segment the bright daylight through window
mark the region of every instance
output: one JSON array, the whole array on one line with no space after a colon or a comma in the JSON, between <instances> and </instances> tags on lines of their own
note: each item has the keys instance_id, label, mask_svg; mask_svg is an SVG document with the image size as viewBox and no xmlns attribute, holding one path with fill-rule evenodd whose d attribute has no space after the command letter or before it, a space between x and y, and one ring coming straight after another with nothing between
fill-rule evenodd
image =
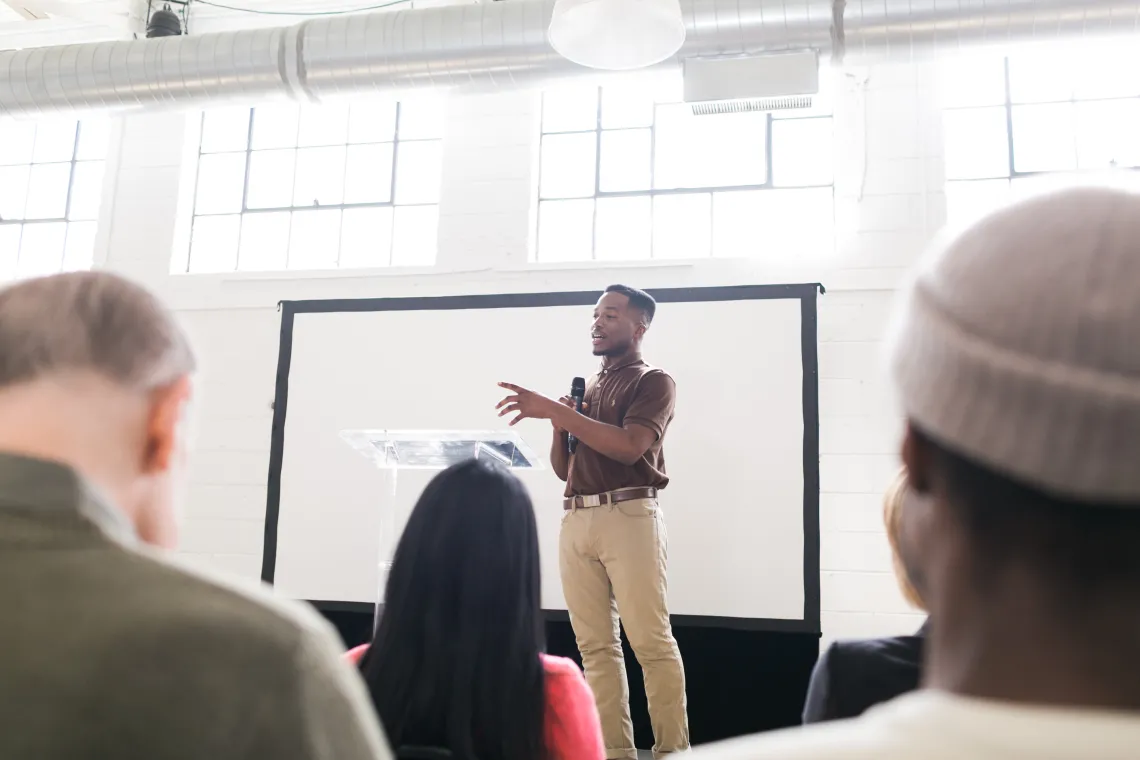
<instances>
[{"instance_id":1,"label":"bright daylight through window","mask_svg":"<svg viewBox=\"0 0 1140 760\"><path fill-rule=\"evenodd\" d=\"M781 258L832 249L833 243L833 172L832 119L825 109L769 113L753 112L696 116L680 99L678 78L640 77L619 84L547 92L543 97L537 259L538 263L601 260L688 259L714 257Z\"/></svg>"},{"instance_id":2,"label":"bright daylight through window","mask_svg":"<svg viewBox=\"0 0 1140 760\"><path fill-rule=\"evenodd\" d=\"M1073 172L1140 168L1140 55L1111 48L1058 55L1047 52L1017 55L1006 59L954 59L946 62L943 75L944 124L947 209L950 223L961 224L1011 201L1071 180Z\"/></svg>"},{"instance_id":3,"label":"bright daylight through window","mask_svg":"<svg viewBox=\"0 0 1140 760\"><path fill-rule=\"evenodd\" d=\"M23 121L0 118L0 281L66 271L88 269L92 266L97 220L102 196L104 165L108 142L108 122L104 119L76 120Z\"/></svg>"},{"instance_id":4,"label":"bright daylight through window","mask_svg":"<svg viewBox=\"0 0 1140 760\"><path fill-rule=\"evenodd\" d=\"M299 107L289 104L209 111L203 114L188 272L299 270L401 266L428 266L435 264L444 103L427 99L400 103L367 100Z\"/></svg>"}]
</instances>

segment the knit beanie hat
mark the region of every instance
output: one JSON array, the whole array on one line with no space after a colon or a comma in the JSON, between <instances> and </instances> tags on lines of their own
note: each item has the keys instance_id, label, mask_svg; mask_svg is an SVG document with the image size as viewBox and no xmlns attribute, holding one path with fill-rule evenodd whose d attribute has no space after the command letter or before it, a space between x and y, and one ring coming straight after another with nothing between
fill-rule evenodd
<instances>
[{"instance_id":1,"label":"knit beanie hat","mask_svg":"<svg viewBox=\"0 0 1140 760\"><path fill-rule=\"evenodd\" d=\"M949 449L1033 488L1075 501L1140 505L1140 196L1116 188L1072 188L1029 200L994 213L966 230L935 245L923 261L896 314L890 346L891 369L906 415L918 428Z\"/></svg>"}]
</instances>

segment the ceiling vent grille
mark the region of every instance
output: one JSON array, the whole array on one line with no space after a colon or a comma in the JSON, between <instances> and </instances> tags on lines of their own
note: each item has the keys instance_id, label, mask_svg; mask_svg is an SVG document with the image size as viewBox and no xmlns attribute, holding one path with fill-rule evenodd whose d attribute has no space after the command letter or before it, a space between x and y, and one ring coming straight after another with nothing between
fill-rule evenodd
<instances>
[{"instance_id":1,"label":"ceiling vent grille","mask_svg":"<svg viewBox=\"0 0 1140 760\"><path fill-rule=\"evenodd\" d=\"M683 96L695 115L772 111L811 108L814 94L819 93L819 55L814 49L747 57L742 56L687 59L683 61Z\"/></svg>"},{"instance_id":2,"label":"ceiling vent grille","mask_svg":"<svg viewBox=\"0 0 1140 760\"><path fill-rule=\"evenodd\" d=\"M696 116L753 112L768 112L811 109L814 103L812 96L789 96L769 98L758 98L695 103L691 105L692 113Z\"/></svg>"}]
</instances>

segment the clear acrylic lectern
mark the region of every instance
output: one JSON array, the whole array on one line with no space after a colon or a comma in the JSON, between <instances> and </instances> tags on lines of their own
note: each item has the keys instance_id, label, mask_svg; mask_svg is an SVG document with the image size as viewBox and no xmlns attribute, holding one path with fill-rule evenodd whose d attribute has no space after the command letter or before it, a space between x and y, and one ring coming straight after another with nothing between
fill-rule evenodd
<instances>
[{"instance_id":1,"label":"clear acrylic lectern","mask_svg":"<svg viewBox=\"0 0 1140 760\"><path fill-rule=\"evenodd\" d=\"M343 430L340 436L351 446L388 474L391 490L386 502L380 505L380 531L376 617L377 622L383 603L388 573L399 537L398 527L406 523L407 514L397 514L397 473L401 470L442 470L452 465L472 458L492 460L509 469L542 469L542 464L530 448L515 431L426 430L418 431L371 430Z\"/></svg>"}]
</instances>

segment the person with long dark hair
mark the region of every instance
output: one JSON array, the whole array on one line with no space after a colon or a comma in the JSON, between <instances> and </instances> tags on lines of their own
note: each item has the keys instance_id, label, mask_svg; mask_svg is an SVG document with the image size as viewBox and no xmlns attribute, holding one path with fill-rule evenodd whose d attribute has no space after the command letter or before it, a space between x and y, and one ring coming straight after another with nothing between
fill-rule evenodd
<instances>
[{"instance_id":1,"label":"person with long dark hair","mask_svg":"<svg viewBox=\"0 0 1140 760\"><path fill-rule=\"evenodd\" d=\"M592 694L575 662L545 655L538 538L533 505L522 483L505 469L485 461L471 460L447 469L432 480L416 503L397 547L386 586L385 607L372 643L348 653L357 662L393 748L434 748L447 750L455 760L601 760L604 756L600 725Z\"/></svg>"}]
</instances>

